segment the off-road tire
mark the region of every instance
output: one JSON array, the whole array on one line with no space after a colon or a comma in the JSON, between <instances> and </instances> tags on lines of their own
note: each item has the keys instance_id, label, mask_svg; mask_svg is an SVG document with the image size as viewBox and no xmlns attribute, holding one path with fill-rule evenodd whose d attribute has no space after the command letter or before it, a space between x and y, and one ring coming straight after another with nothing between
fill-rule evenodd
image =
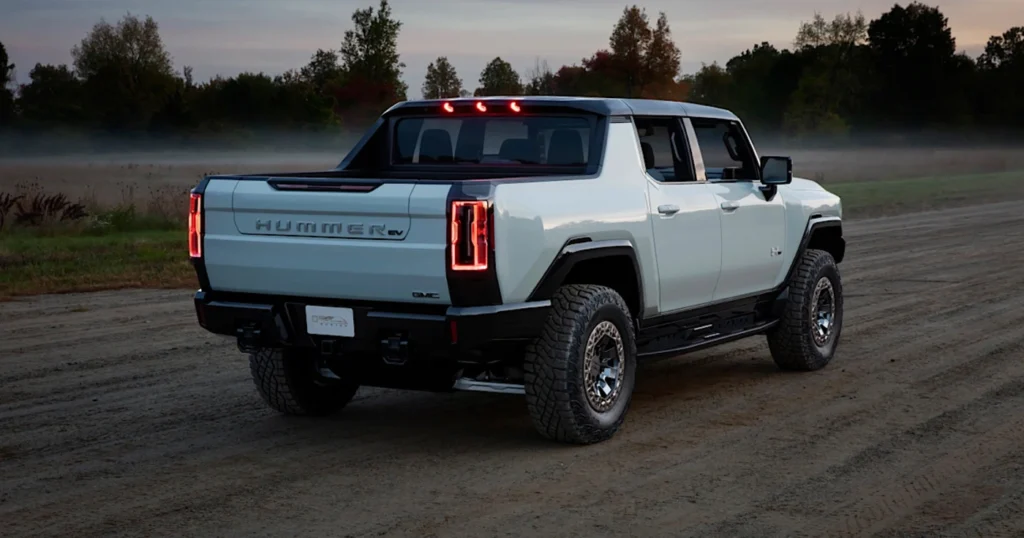
<instances>
[{"instance_id":1,"label":"off-road tire","mask_svg":"<svg viewBox=\"0 0 1024 538\"><path fill-rule=\"evenodd\" d=\"M825 367L834 356L841 332L843 319L843 293L841 276L832 255L822 250L808 249L803 253L789 285L788 298L782 313L780 322L767 333L768 344L774 361L779 368L790 371L813 371ZM822 279L827 279L832 288L834 311L830 332L822 344L816 343L814 322L817 310L815 290Z\"/></svg>"},{"instance_id":2,"label":"off-road tire","mask_svg":"<svg viewBox=\"0 0 1024 538\"><path fill-rule=\"evenodd\" d=\"M263 349L249 355L250 371L255 385L260 395L267 405L275 410L289 415L324 416L337 412L350 402L358 389L358 383L350 380L333 380L320 379L316 371L313 355L292 349Z\"/></svg>"},{"instance_id":3,"label":"off-road tire","mask_svg":"<svg viewBox=\"0 0 1024 538\"><path fill-rule=\"evenodd\" d=\"M540 337L527 347L524 368L526 402L533 424L542 436L555 441L576 444L591 444L610 439L622 425L631 401L636 375L636 349L634 324L628 307L622 297L611 288L594 285L567 285L558 289L552 300L552 308ZM619 391L606 411L600 412L589 401L586 393L584 365L587 342L594 330L604 321L610 321L621 339L623 352L620 361L623 374Z\"/></svg>"}]
</instances>

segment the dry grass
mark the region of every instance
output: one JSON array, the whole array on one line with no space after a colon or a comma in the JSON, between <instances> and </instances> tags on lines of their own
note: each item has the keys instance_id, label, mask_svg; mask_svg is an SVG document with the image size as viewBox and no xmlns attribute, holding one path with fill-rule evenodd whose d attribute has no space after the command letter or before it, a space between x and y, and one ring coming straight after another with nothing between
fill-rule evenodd
<instances>
[{"instance_id":1,"label":"dry grass","mask_svg":"<svg viewBox=\"0 0 1024 538\"><path fill-rule=\"evenodd\" d=\"M134 204L142 210L155 198L155 207L162 207L168 195L180 196L200 181L204 175L219 173L255 173L333 168L341 160L341 156L315 154L274 159L269 159L260 155L238 156L228 159L196 159L189 161L187 156L122 156L100 159L86 157L53 159L0 160L0 192L24 192L32 189L63 193L74 200L83 200L86 206L101 207Z\"/></svg>"}]
</instances>

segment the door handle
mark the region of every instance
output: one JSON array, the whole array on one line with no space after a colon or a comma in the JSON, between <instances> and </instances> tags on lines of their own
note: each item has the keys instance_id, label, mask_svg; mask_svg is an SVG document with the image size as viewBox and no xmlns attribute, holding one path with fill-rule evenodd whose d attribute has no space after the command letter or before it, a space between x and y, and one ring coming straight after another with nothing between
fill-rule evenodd
<instances>
[{"instance_id":1,"label":"door handle","mask_svg":"<svg viewBox=\"0 0 1024 538\"><path fill-rule=\"evenodd\" d=\"M721 208L726 211L733 211L739 208L739 204L735 202L722 202L720 205Z\"/></svg>"},{"instance_id":2,"label":"door handle","mask_svg":"<svg viewBox=\"0 0 1024 538\"><path fill-rule=\"evenodd\" d=\"M658 206L658 212L663 215L673 215L679 212L680 210L679 206L672 204L667 204Z\"/></svg>"}]
</instances>

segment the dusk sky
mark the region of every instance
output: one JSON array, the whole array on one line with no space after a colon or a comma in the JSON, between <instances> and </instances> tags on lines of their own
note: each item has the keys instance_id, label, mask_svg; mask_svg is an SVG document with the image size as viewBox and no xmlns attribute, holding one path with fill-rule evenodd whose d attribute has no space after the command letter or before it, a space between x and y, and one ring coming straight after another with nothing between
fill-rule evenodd
<instances>
[{"instance_id":1,"label":"dusk sky","mask_svg":"<svg viewBox=\"0 0 1024 538\"><path fill-rule=\"evenodd\" d=\"M215 74L233 75L243 71L263 71L272 75L305 64L316 48L338 48L354 9L378 5L378 0L3 0L0 36L16 66L18 81L25 82L34 63L71 63L70 51L101 17L113 23L127 12L155 17L177 71L186 64L193 67L196 80L205 80ZM577 61L606 46L612 27L627 3L622 0L391 0L393 14L404 23L398 42L410 98L418 97L427 64L441 54L449 56L470 92L476 87L480 69L499 54L523 74L539 59L546 60L552 69ZM830 20L836 13L862 11L869 21L890 8L894 0L651 0L635 3L646 8L652 20L665 10L682 55L684 72L694 72L702 63L722 62L756 43L766 40L781 48L790 47L799 23L812 17L816 9ZM990 36L1024 23L1024 0L943 0L925 4L936 5L948 16L958 48L976 57Z\"/></svg>"}]
</instances>

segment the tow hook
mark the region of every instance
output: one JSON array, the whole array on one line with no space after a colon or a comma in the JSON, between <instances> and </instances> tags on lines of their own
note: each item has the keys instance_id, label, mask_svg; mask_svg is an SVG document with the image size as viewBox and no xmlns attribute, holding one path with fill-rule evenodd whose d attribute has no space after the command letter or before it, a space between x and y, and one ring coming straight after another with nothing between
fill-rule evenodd
<instances>
[{"instance_id":1,"label":"tow hook","mask_svg":"<svg viewBox=\"0 0 1024 538\"><path fill-rule=\"evenodd\" d=\"M381 355L384 362L391 365L404 365L408 359L408 340L401 335L395 335L381 340Z\"/></svg>"},{"instance_id":2,"label":"tow hook","mask_svg":"<svg viewBox=\"0 0 1024 538\"><path fill-rule=\"evenodd\" d=\"M249 324L238 328L236 331L237 337L237 345L239 350L243 353L255 353L261 348L260 344L262 332L257 324Z\"/></svg>"}]
</instances>

